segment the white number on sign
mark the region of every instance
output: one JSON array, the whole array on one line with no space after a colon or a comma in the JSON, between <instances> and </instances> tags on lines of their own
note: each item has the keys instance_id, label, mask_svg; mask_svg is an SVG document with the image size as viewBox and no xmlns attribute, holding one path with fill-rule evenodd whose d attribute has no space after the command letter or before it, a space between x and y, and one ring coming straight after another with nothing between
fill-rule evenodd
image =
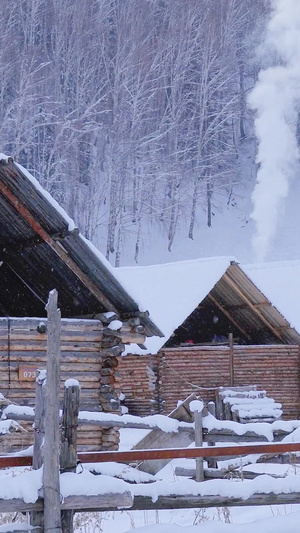
<instances>
[{"instance_id":1,"label":"white number on sign","mask_svg":"<svg viewBox=\"0 0 300 533\"><path fill-rule=\"evenodd\" d=\"M24 371L23 374L24 378L36 378L37 376L37 372L35 371Z\"/></svg>"}]
</instances>

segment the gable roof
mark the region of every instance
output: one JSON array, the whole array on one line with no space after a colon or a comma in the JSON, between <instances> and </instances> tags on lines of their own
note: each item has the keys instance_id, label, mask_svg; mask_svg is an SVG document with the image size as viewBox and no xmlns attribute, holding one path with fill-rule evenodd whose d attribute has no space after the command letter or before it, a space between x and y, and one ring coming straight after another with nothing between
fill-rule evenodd
<instances>
[{"instance_id":1,"label":"gable roof","mask_svg":"<svg viewBox=\"0 0 300 533\"><path fill-rule=\"evenodd\" d=\"M12 158L0 154L0 312L13 316L44 316L49 291L55 287L58 291L60 305L63 317L78 316L115 310L123 318L139 315L148 335L157 335L162 334L146 313L141 313L138 305L131 295L124 289L114 274L114 270L99 251L86 239L80 234L74 223L57 203L24 168L13 162Z\"/></svg>"},{"instance_id":2,"label":"gable roof","mask_svg":"<svg viewBox=\"0 0 300 533\"><path fill-rule=\"evenodd\" d=\"M140 305L147 303L147 307L150 311L154 321L164 333L164 337L148 339L146 343L147 352L156 353L161 349L174 332L193 312L199 304L212 305L219 309L241 332L245 338L255 338L260 340L256 343L266 342L271 343L281 343L296 344L300 343L300 335L283 316L278 297L271 301L255 284L248 274L252 269L242 267L231 257L220 257L187 261L144 267L125 267L118 269L118 277L127 289L132 291ZM137 346L133 353L143 353ZM127 351L133 352L133 345Z\"/></svg>"},{"instance_id":3,"label":"gable roof","mask_svg":"<svg viewBox=\"0 0 300 533\"><path fill-rule=\"evenodd\" d=\"M294 328L300 333L300 260L294 260L292 261L286 261L247 265L242 266L243 270L253 282L280 311Z\"/></svg>"}]
</instances>

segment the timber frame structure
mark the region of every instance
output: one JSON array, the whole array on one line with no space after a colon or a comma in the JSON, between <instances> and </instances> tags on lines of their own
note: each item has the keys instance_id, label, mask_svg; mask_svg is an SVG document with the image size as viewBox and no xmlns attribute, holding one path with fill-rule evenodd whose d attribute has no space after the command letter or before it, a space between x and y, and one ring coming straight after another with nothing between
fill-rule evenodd
<instances>
[{"instance_id":1,"label":"timber frame structure","mask_svg":"<svg viewBox=\"0 0 300 533\"><path fill-rule=\"evenodd\" d=\"M148 336L162 334L149 318L148 313L140 313L138 305L124 289L112 273L109 264L98 252L79 232L74 226L70 227L70 220L60 207L39 185L36 180L10 158L2 158L0 162L0 252L1 272L0 295L0 313L11 316L45 316L45 307L49 293L55 286L59 295L58 303L62 311L63 317L78 317L97 314L108 311L115 312L122 320L138 316Z\"/></svg>"},{"instance_id":2,"label":"timber frame structure","mask_svg":"<svg viewBox=\"0 0 300 533\"><path fill-rule=\"evenodd\" d=\"M148 312L140 312L138 305L117 280L111 267L102 255L81 235L71 219L27 171L15 163L11 157L0 156L0 390L10 401L27 406L34 405L35 373L38 368L44 368L46 360L47 327L43 320L46 316L45 308L49 292L56 288L58 295L58 302L62 315L61 331L62 379L76 378L82 382L82 408L94 411L120 412L117 363L125 345L133 342L142 345L147 336L163 335L151 319ZM79 442L85 450L117 448L118 434L112 429L96 431L91 427L79 437ZM32 435L23 433L13 444L13 449L30 445Z\"/></svg>"},{"instance_id":3,"label":"timber frame structure","mask_svg":"<svg viewBox=\"0 0 300 533\"><path fill-rule=\"evenodd\" d=\"M190 309L190 314L170 333L156 344L159 348L155 354L142 356L130 354L122 360L120 368L122 390L126 397L125 405L129 408L130 413L144 416L150 413L160 412L166 414L175 407L178 399L183 398L194 392L199 393L204 401L211 401L215 399L215 391L220 387L256 385L282 405L284 418L299 418L300 411L300 334L268 299L250 278L246 270L236 262L228 260L222 273L213 286L206 286L207 292L200 297L197 305ZM199 261L199 273L205 286L205 272L209 274L210 260L206 260L206 271L201 260L195 260L193 264L194 272ZM165 268L161 275L168 276L168 265L161 265ZM176 283L180 285L180 280L176 279L174 285L174 294L177 290ZM163 321L157 325L163 330ZM195 286L195 293L200 288ZM159 296L163 301L163 294Z\"/></svg>"}]
</instances>

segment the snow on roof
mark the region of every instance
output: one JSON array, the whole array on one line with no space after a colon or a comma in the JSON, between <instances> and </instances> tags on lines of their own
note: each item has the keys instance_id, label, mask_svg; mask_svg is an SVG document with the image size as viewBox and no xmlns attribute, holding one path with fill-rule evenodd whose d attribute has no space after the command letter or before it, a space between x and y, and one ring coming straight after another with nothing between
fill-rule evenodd
<instances>
[{"instance_id":1,"label":"snow on roof","mask_svg":"<svg viewBox=\"0 0 300 533\"><path fill-rule=\"evenodd\" d=\"M300 334L300 282L300 260L287 261L257 264L241 266L242 269L251 280L257 287L268 299L286 319L295 330Z\"/></svg>"},{"instance_id":2,"label":"snow on roof","mask_svg":"<svg viewBox=\"0 0 300 533\"><path fill-rule=\"evenodd\" d=\"M123 267L116 270L115 274L123 286L135 298L141 310L148 310L153 321L161 330L165 336L161 338L156 337L148 338L145 343L147 351L143 350L136 345L131 345L126 351L132 353L140 354L151 353L155 354L166 342L176 328L180 326L183 322L194 310L197 306L208 294L234 260L234 257L217 257L138 267Z\"/></svg>"},{"instance_id":3,"label":"snow on roof","mask_svg":"<svg viewBox=\"0 0 300 533\"><path fill-rule=\"evenodd\" d=\"M50 203L68 224L68 230L71 231L76 227L73 220L60 205L51 195L51 194L42 187L36 178L25 169L22 165L15 163L16 165L26 177L32 184L39 193ZM7 161L7 156L0 155L0 160L6 158Z\"/></svg>"},{"instance_id":4,"label":"snow on roof","mask_svg":"<svg viewBox=\"0 0 300 533\"><path fill-rule=\"evenodd\" d=\"M170 337L174 330L179 327L213 288L233 261L234 257L216 257L140 267L123 267L116 270L115 274L126 290L130 292L139 304L141 310L148 310L153 320L164 333L164 337L146 339L146 351L135 345L126 348L126 353L144 354L149 353L157 353ZM243 265L238 265L256 286L287 320L296 331L300 333L300 260L259 264Z\"/></svg>"},{"instance_id":5,"label":"snow on roof","mask_svg":"<svg viewBox=\"0 0 300 533\"><path fill-rule=\"evenodd\" d=\"M74 221L61 206L51 195L50 193L43 188L35 177L25 168L21 164L15 163L16 165L32 184L35 188L52 206L62 217L68 225L68 231L72 231L77 227ZM90 249L93 254L107 267L109 271L113 273L114 269L112 266L102 253L95 247L93 243L86 238L79 232L79 238L83 240ZM0 160L9 158L3 154L0 154Z\"/></svg>"},{"instance_id":6,"label":"snow on roof","mask_svg":"<svg viewBox=\"0 0 300 533\"><path fill-rule=\"evenodd\" d=\"M47 201L62 217L68 225L68 231L72 231L77 227L74 221L61 206L52 196L49 192L44 189L36 178L24 167L20 164L15 162L15 164L24 175L31 183L34 187ZM85 243L89 247L92 252L108 269L111 273L115 270L109 262L101 252L94 246L92 242L87 239L80 233L79 236ZM0 161L4 161L7 163L9 159L8 155L0 153Z\"/></svg>"}]
</instances>

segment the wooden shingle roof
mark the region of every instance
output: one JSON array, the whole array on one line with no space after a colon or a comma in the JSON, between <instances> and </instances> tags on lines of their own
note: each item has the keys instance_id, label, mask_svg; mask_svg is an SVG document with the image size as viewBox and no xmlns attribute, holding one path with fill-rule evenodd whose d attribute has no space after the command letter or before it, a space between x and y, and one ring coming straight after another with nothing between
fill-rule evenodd
<instances>
[{"instance_id":1,"label":"wooden shingle roof","mask_svg":"<svg viewBox=\"0 0 300 533\"><path fill-rule=\"evenodd\" d=\"M0 313L12 316L44 316L49 291L54 288L58 289L60 307L64 317L89 315L108 311L116 311L120 317L140 316L148 336L161 334L160 330L155 326L147 313L140 313L138 305L114 276L112 268L105 259L82 235L59 206L36 182L23 168L13 162L12 158L0 158Z\"/></svg>"}]
</instances>

